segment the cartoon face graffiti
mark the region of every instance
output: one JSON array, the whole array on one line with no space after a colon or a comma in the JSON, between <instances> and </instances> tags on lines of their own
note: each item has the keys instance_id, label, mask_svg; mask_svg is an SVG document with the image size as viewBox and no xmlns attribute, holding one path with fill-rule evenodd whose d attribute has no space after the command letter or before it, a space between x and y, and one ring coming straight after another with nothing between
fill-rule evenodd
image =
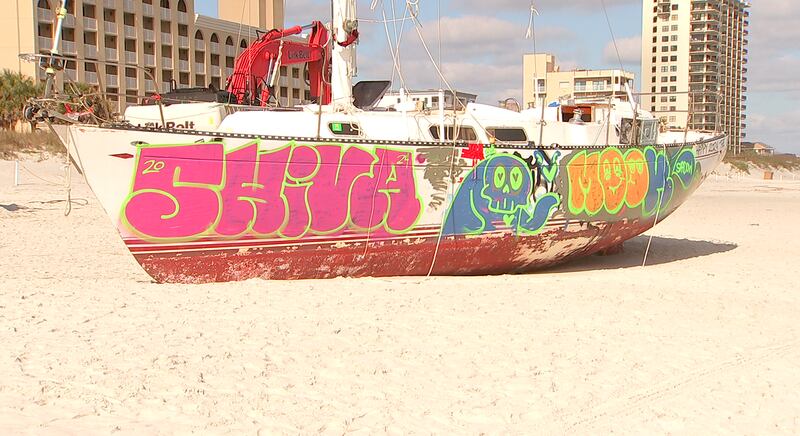
<instances>
[{"instance_id":1,"label":"cartoon face graffiti","mask_svg":"<svg viewBox=\"0 0 800 436\"><path fill-rule=\"evenodd\" d=\"M556 193L548 192L537 197L533 197L534 184L531 172L527 164L521 157L507 154L495 154L480 163L465 177L454 198L444 222L444 235L479 235L485 232L494 230L500 226L509 229L517 235L532 235L541 231L554 211L560 203L560 198ZM553 176L558 168L557 163L553 168Z\"/></svg>"},{"instance_id":2,"label":"cartoon face graffiti","mask_svg":"<svg viewBox=\"0 0 800 436\"><path fill-rule=\"evenodd\" d=\"M495 155L486 161L486 170L483 176L484 187L481 192L481 196L487 201L489 210L494 213L505 214L510 214L515 212L519 206L527 205L532 188L532 181L525 163L514 156L502 155Z\"/></svg>"}]
</instances>

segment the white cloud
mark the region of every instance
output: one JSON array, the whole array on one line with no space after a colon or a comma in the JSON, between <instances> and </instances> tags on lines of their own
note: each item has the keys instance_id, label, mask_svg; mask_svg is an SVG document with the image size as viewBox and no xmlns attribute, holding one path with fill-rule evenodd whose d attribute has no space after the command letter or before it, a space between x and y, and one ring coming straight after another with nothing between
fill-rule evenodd
<instances>
[{"instance_id":1,"label":"white cloud","mask_svg":"<svg viewBox=\"0 0 800 436\"><path fill-rule=\"evenodd\" d=\"M470 11L470 13L482 12L486 12L490 14L497 12L498 10L528 12L530 5L530 1L526 0L495 0L491 1L479 0L463 0L458 3L465 10ZM541 14L549 10L572 9L580 13L592 13L596 12L602 8L602 3L598 0L534 0L534 5ZM640 4L642 0L605 0L605 4L609 8L622 5L633 5Z\"/></svg>"},{"instance_id":2,"label":"white cloud","mask_svg":"<svg viewBox=\"0 0 800 436\"><path fill-rule=\"evenodd\" d=\"M607 64L618 66L621 60L623 66L638 66L641 62L641 52L642 46L641 35L631 37L616 39L616 48L613 41L609 42L604 49L603 54L603 59ZM620 53L618 58L617 49Z\"/></svg>"}]
</instances>

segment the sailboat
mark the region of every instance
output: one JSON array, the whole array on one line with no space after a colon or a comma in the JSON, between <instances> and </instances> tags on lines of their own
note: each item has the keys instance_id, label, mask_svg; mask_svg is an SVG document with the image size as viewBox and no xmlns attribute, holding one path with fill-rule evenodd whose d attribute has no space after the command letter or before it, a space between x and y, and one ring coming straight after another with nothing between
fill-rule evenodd
<instances>
[{"instance_id":1,"label":"sailboat","mask_svg":"<svg viewBox=\"0 0 800 436\"><path fill-rule=\"evenodd\" d=\"M590 113L575 112L567 119L561 106L518 111L459 101L452 90L440 91L436 104L429 106L405 100L390 110L376 106L389 84L381 82L352 83L358 35L355 0L333 0L333 22L268 32L241 54L222 98L204 102L165 104L166 97L129 111L125 120L97 125L75 123L58 130L60 138L135 259L158 282L203 283L252 279L312 279L344 276L467 275L528 272L615 247L647 230L674 212L717 166L726 152L726 136L717 132L661 131L657 118L628 101L615 100L593 106ZM287 108L270 105L271 83L281 64L307 61L314 103ZM292 42L287 37L309 31L305 43Z\"/></svg>"}]
</instances>

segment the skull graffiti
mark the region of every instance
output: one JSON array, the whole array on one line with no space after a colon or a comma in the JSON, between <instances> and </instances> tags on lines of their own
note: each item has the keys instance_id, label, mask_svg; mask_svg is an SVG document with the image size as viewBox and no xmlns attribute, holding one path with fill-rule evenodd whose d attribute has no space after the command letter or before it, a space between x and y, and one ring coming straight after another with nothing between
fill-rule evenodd
<instances>
[{"instance_id":1,"label":"skull graffiti","mask_svg":"<svg viewBox=\"0 0 800 436\"><path fill-rule=\"evenodd\" d=\"M513 214L520 206L525 206L529 203L532 187L531 175L525 162L516 156L508 155L497 155L489 158L486 163L487 168L484 173L483 188L480 195L488 201L488 209L492 212L502 214Z\"/></svg>"}]
</instances>

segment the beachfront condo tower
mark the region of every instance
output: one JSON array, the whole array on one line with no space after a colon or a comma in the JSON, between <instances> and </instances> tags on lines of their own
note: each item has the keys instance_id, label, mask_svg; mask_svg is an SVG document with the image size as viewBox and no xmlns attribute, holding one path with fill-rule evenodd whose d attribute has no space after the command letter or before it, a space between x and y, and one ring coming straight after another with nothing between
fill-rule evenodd
<instances>
[{"instance_id":1,"label":"beachfront condo tower","mask_svg":"<svg viewBox=\"0 0 800 436\"><path fill-rule=\"evenodd\" d=\"M653 111L669 129L721 130L729 135L729 147L734 152L739 152L745 130L747 54L749 15L749 3L741 0L643 0L642 49L642 103L644 108Z\"/></svg>"}]
</instances>

